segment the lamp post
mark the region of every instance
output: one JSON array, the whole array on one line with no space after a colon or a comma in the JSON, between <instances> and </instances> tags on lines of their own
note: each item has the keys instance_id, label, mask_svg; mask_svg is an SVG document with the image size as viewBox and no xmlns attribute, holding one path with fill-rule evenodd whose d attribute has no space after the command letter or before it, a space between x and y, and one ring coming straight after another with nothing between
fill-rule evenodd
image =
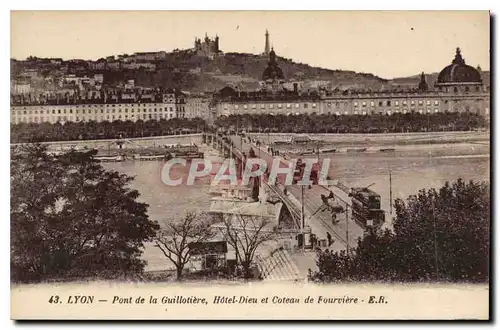
<instances>
[{"instance_id":1,"label":"lamp post","mask_svg":"<svg viewBox=\"0 0 500 330\"><path fill-rule=\"evenodd\" d=\"M390 213L392 219L393 210L392 209L392 179L391 170L389 170L389 176L390 192Z\"/></svg>"},{"instance_id":2,"label":"lamp post","mask_svg":"<svg viewBox=\"0 0 500 330\"><path fill-rule=\"evenodd\" d=\"M305 220L304 203L304 192L305 186L303 185L301 185L301 212L302 230L303 234L305 231Z\"/></svg>"},{"instance_id":3,"label":"lamp post","mask_svg":"<svg viewBox=\"0 0 500 330\"><path fill-rule=\"evenodd\" d=\"M349 255L349 237L348 220L348 205L346 201L346 212L345 210L346 218L346 251L348 257Z\"/></svg>"},{"instance_id":4,"label":"lamp post","mask_svg":"<svg viewBox=\"0 0 500 330\"><path fill-rule=\"evenodd\" d=\"M439 281L439 276L440 278L439 271L438 251L437 238L437 230L435 212L435 201L433 201L432 208L432 213L434 229L434 233L433 237L434 239L435 265L436 277L436 281Z\"/></svg>"}]
</instances>

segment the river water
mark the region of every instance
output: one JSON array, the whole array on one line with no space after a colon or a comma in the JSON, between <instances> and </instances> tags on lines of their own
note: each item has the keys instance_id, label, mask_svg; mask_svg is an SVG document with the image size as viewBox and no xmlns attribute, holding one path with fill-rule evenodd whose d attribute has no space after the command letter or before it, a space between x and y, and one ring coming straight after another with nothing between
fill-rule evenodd
<instances>
[{"instance_id":1,"label":"river water","mask_svg":"<svg viewBox=\"0 0 500 330\"><path fill-rule=\"evenodd\" d=\"M329 174L331 178L341 180L349 187L365 187L371 184L370 188L381 195L383 209L389 211L390 193L389 171L392 178L392 193L393 199L397 198L406 199L409 195L418 193L419 189L430 188L439 188L444 185L446 181L454 181L458 179L481 181L489 181L490 164L489 145L464 143L457 144L399 147L397 152L360 154L338 154L330 155L330 167Z\"/></svg>"},{"instance_id":2,"label":"river water","mask_svg":"<svg viewBox=\"0 0 500 330\"><path fill-rule=\"evenodd\" d=\"M390 190L389 179L389 171L391 171L393 198L400 198L405 199L411 194L416 194L420 188L439 188L447 181L453 181L459 178L466 180L489 181L490 163L490 144L472 143L462 143L460 144L439 144L402 147L395 152L381 153L329 154L321 156L331 158L329 174L332 179L339 179L350 187L358 187L371 185L372 189L381 195L383 208L388 211ZM158 161L128 161L120 163L108 163L104 166L136 177L131 186L140 192L140 200L149 204L149 214L151 219L162 222L181 217L188 211L207 211L210 204L209 186L202 184L191 186L182 185L174 187L165 185L161 180L160 173L163 164ZM170 267L170 263L162 256L161 251L151 245L147 245L143 258L148 261L147 270L158 270ZM171 176L181 175L184 170L177 168L178 173Z\"/></svg>"}]
</instances>

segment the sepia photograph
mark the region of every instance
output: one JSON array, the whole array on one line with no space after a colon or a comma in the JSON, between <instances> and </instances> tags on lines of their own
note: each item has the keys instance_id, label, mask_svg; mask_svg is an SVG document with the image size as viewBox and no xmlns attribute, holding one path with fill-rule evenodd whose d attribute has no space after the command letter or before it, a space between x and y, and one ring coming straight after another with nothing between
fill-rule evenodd
<instances>
[{"instance_id":1,"label":"sepia photograph","mask_svg":"<svg viewBox=\"0 0 500 330\"><path fill-rule=\"evenodd\" d=\"M184 320L203 319L402 320L486 320L490 319L491 243L491 138L490 11L10 11L10 272L11 318L17 320L50 319L125 319Z\"/></svg>"}]
</instances>

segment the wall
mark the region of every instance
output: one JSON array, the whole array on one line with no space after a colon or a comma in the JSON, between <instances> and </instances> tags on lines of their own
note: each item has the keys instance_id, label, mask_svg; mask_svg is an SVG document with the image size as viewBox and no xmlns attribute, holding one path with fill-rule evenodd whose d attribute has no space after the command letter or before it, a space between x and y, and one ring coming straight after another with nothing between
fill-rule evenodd
<instances>
[{"instance_id":1,"label":"wall","mask_svg":"<svg viewBox=\"0 0 500 330\"><path fill-rule=\"evenodd\" d=\"M294 114L298 113L305 114L309 113L326 114L349 115L406 113L413 112L425 113L452 112L463 112L468 111L489 116L489 102L490 94L481 92L455 93L432 92L419 94L401 93L371 94L359 94L326 96L318 101L301 100L289 101L248 101L220 102L217 106L217 115L244 114Z\"/></svg>"},{"instance_id":2,"label":"wall","mask_svg":"<svg viewBox=\"0 0 500 330\"><path fill-rule=\"evenodd\" d=\"M178 135L154 137L123 139L125 143L122 148L132 148L136 146L145 147L143 146L154 147L171 144L187 144L194 143L197 145L201 145L202 141L202 134L187 134L185 135ZM86 147L90 149L94 148L99 149L105 149L110 148L110 144L116 148L116 139L105 139L101 140L72 141L50 142L43 143L49 146L49 150L55 150L75 148L82 148Z\"/></svg>"},{"instance_id":3,"label":"wall","mask_svg":"<svg viewBox=\"0 0 500 330\"><path fill-rule=\"evenodd\" d=\"M354 144L361 143L406 143L427 141L444 142L454 141L455 142L461 142L480 141L485 142L490 140L490 132L424 132L422 133L405 133L363 134L350 133L334 134L329 133L307 134L273 133L268 134L264 133L247 133L248 135L261 141L266 144L276 141L285 141L289 140L291 136L297 136L306 135L315 140L321 140L326 142L345 143L350 143Z\"/></svg>"}]
</instances>

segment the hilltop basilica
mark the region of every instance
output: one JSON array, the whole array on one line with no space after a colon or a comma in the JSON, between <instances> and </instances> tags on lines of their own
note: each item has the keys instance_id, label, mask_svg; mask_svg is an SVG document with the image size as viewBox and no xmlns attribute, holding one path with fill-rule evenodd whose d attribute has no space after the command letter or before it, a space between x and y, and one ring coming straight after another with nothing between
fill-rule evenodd
<instances>
[{"instance_id":1,"label":"hilltop basilica","mask_svg":"<svg viewBox=\"0 0 500 330\"><path fill-rule=\"evenodd\" d=\"M219 37L216 35L214 39L210 39L205 32L205 37L203 41L199 38L195 38L193 51L194 50L198 55L203 56L205 56L211 58L213 58L222 52L220 50L219 47Z\"/></svg>"}]
</instances>

